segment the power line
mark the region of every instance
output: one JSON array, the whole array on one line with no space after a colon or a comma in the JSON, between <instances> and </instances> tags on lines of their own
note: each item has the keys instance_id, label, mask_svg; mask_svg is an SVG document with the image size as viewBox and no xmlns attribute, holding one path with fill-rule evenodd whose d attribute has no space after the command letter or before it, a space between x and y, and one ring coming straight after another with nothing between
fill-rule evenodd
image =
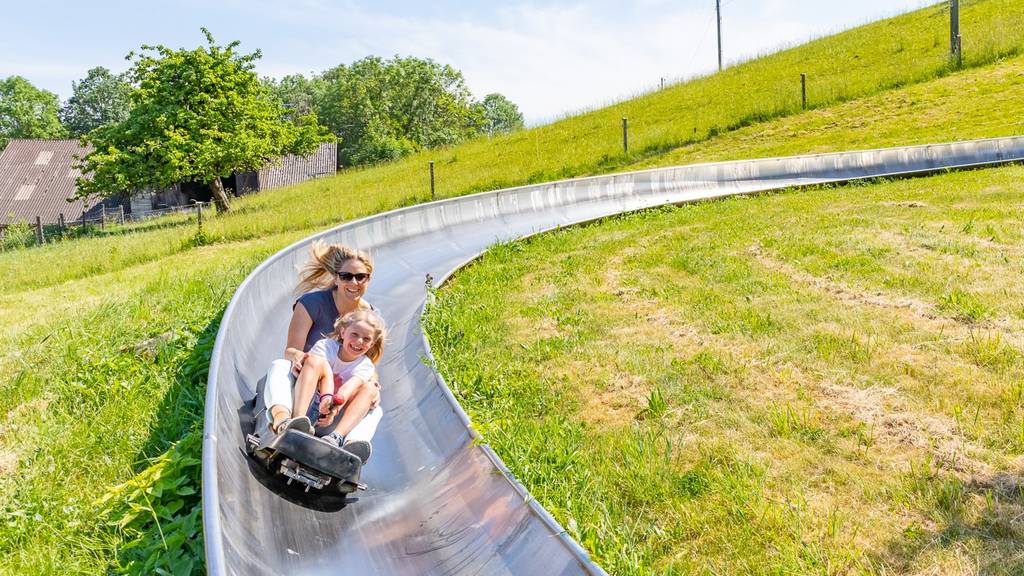
<instances>
[{"instance_id":1,"label":"power line","mask_svg":"<svg viewBox=\"0 0 1024 576\"><path fill-rule=\"evenodd\" d=\"M687 71L689 69L697 55L699 54L704 41L706 38L710 29L710 26L713 22L714 18L714 14L711 14L708 19L708 26L704 26L704 32L700 38L686 66Z\"/></svg>"}]
</instances>

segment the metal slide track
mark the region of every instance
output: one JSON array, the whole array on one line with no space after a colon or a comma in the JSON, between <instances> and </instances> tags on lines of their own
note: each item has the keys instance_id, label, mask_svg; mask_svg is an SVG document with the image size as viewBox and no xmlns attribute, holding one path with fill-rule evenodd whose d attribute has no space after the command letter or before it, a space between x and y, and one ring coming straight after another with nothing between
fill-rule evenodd
<instances>
[{"instance_id":1,"label":"metal slide track","mask_svg":"<svg viewBox=\"0 0 1024 576\"><path fill-rule=\"evenodd\" d=\"M408 207L347 223L288 246L259 265L237 289L223 316L211 361L206 401L203 452L203 511L207 567L210 574L249 576L265 574L508 574L539 575L604 573L512 476L488 446L475 442L468 419L439 375L423 361L430 353L419 322L425 300L425 275L440 281L496 243L559 227L644 208L794 186L876 177L918 174L953 168L999 164L1024 159L1024 136L921 146L684 166L561 181L477 194ZM283 349L297 267L306 260L312 239L341 242L372 252L376 270L367 297L383 313L391 328L385 354L380 365L385 413L374 444L374 455L363 471L362 481L370 486L353 505L323 508L283 497L268 488L242 452L246 407L265 371Z\"/></svg>"}]
</instances>

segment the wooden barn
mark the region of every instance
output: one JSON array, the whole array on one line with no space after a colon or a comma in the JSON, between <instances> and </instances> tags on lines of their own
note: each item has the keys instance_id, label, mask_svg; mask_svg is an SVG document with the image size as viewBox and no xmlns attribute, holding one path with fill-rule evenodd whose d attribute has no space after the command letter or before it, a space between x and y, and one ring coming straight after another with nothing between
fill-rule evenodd
<instances>
[{"instance_id":1,"label":"wooden barn","mask_svg":"<svg viewBox=\"0 0 1024 576\"><path fill-rule=\"evenodd\" d=\"M67 221L79 220L84 217L91 219L106 206L116 211L117 201L87 202L77 199L69 201L76 193L76 180L80 174L73 166L86 151L77 140L37 140L15 139L10 141L0 154L0 226L19 221L34 222L38 216L44 224L58 223L61 213Z\"/></svg>"},{"instance_id":2,"label":"wooden barn","mask_svg":"<svg viewBox=\"0 0 1024 576\"><path fill-rule=\"evenodd\" d=\"M74 167L77 161L89 151L76 140L39 140L13 139L0 153L0 226L19 221L34 223L38 217L43 224L57 224L63 215L65 221L98 219L101 213L120 212L139 218L165 208L188 205L193 201L209 201L210 193L207 185L198 183L182 183L163 190L144 190L134 193L129 200L110 199L90 202L75 199L76 179L81 175ZM286 156L269 163L260 170L234 174L222 179L226 188L236 196L276 188L336 173L336 143L323 143L316 152L306 157Z\"/></svg>"}]
</instances>

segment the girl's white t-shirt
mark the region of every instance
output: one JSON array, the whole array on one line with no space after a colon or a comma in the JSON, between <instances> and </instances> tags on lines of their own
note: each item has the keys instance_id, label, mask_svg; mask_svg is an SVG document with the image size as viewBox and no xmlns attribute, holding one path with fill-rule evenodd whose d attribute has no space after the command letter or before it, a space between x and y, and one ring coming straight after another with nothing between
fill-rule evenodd
<instances>
[{"instance_id":1,"label":"girl's white t-shirt","mask_svg":"<svg viewBox=\"0 0 1024 576\"><path fill-rule=\"evenodd\" d=\"M373 362L364 355L350 362L343 362L338 355L341 344L333 339L325 338L317 341L309 352L326 359L329 363L334 376L340 376L343 381L347 381L353 377L359 377L365 382L369 382L373 375L375 370Z\"/></svg>"}]
</instances>

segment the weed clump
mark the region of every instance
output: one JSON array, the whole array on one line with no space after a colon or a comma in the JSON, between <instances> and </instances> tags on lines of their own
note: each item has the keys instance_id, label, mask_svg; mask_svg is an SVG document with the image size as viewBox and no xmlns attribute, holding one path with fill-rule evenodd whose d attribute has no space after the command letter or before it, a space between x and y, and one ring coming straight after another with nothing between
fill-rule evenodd
<instances>
[{"instance_id":1,"label":"weed clump","mask_svg":"<svg viewBox=\"0 0 1024 576\"><path fill-rule=\"evenodd\" d=\"M202 438L201 427L197 426L162 455L152 460L150 465L130 480L111 489L97 501L102 519L108 528L116 530L125 544L118 550L116 570L126 574L152 574L197 575L205 573L201 519L201 460Z\"/></svg>"}]
</instances>

